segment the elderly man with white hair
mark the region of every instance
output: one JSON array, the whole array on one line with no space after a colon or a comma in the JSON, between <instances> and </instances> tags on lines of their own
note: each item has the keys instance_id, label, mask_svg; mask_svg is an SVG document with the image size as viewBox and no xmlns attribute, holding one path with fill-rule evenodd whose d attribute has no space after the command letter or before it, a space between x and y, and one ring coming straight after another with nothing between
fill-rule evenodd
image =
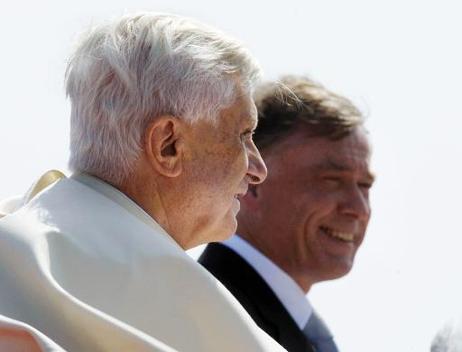
<instances>
[{"instance_id":1,"label":"elderly man with white hair","mask_svg":"<svg viewBox=\"0 0 462 352\"><path fill-rule=\"evenodd\" d=\"M73 173L24 198L22 206L0 219L0 314L43 334L68 351L283 351L281 347L259 329L227 290L183 251L202 243L224 239L235 231L240 196L246 193L248 186L262 182L266 176L266 168L251 137L257 123L256 110L250 94L260 71L251 56L239 43L206 26L178 16L146 13L124 17L93 29L85 34L70 62L67 73L67 92L71 102L70 168Z\"/></svg>"}]
</instances>

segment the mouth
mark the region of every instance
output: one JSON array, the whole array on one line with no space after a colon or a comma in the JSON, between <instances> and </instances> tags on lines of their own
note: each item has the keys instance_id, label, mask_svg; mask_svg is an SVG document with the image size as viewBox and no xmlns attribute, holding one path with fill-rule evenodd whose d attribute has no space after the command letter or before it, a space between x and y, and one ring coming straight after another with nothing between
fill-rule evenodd
<instances>
[{"instance_id":1,"label":"mouth","mask_svg":"<svg viewBox=\"0 0 462 352\"><path fill-rule=\"evenodd\" d=\"M350 243L354 242L355 235L352 233L344 232L335 230L326 226L320 226L320 230L327 235L335 239L345 242Z\"/></svg>"},{"instance_id":2,"label":"mouth","mask_svg":"<svg viewBox=\"0 0 462 352\"><path fill-rule=\"evenodd\" d=\"M247 189L244 190L234 195L234 198L238 200L239 200L247 193Z\"/></svg>"}]
</instances>

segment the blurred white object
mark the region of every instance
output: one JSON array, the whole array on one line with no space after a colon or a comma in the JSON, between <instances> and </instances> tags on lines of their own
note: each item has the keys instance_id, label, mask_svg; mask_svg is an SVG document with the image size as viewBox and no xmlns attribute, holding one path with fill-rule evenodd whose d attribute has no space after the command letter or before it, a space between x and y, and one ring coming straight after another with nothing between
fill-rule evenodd
<instances>
[{"instance_id":1,"label":"blurred white object","mask_svg":"<svg viewBox=\"0 0 462 352\"><path fill-rule=\"evenodd\" d=\"M462 352L462 318L461 317L457 318L454 318L447 322L441 330L437 334L433 340L431 348L431 352Z\"/></svg>"},{"instance_id":2,"label":"blurred white object","mask_svg":"<svg viewBox=\"0 0 462 352\"><path fill-rule=\"evenodd\" d=\"M6 215L12 213L16 210L21 206L23 201L23 197L21 196L14 196L0 201L0 218L1 218Z\"/></svg>"}]
</instances>

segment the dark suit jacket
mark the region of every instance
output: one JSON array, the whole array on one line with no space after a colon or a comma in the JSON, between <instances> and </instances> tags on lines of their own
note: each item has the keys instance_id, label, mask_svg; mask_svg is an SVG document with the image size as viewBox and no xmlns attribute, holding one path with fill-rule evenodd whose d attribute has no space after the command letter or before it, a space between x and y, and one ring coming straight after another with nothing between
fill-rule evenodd
<instances>
[{"instance_id":1,"label":"dark suit jacket","mask_svg":"<svg viewBox=\"0 0 462 352\"><path fill-rule=\"evenodd\" d=\"M220 281L233 294L259 326L281 345L290 352L314 352L314 350L307 341L306 338L272 290L263 279L245 260L232 250L225 246L218 243L213 243L208 245L203 253L199 258L199 262Z\"/></svg>"}]
</instances>

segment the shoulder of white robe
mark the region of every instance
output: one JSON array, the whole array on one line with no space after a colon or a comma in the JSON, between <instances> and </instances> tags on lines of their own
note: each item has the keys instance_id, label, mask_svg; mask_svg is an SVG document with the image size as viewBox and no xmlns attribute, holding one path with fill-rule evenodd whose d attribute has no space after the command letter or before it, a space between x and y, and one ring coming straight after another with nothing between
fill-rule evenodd
<instances>
[{"instance_id":1,"label":"shoulder of white robe","mask_svg":"<svg viewBox=\"0 0 462 352\"><path fill-rule=\"evenodd\" d=\"M32 199L39 193L47 187L61 179L66 177L61 171L55 170L49 170L39 177L29 188L25 195L21 196L14 196L0 201L0 218L12 213L17 210L22 206L28 203Z\"/></svg>"}]
</instances>

